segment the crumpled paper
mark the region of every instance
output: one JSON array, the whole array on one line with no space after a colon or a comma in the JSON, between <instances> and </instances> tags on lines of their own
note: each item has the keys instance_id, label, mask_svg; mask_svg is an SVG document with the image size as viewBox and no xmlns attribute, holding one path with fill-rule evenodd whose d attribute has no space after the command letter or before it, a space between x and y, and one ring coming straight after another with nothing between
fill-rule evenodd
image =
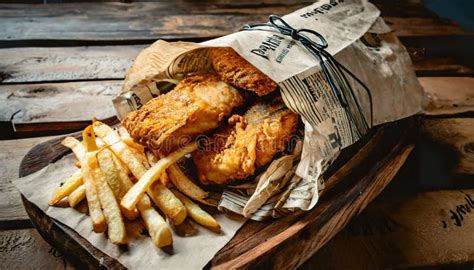
<instances>
[{"instance_id":1,"label":"crumpled paper","mask_svg":"<svg viewBox=\"0 0 474 270\"><path fill-rule=\"evenodd\" d=\"M138 222L126 224L129 238L128 250L124 250L113 244L107 239L106 234L93 232L90 217L73 208L52 207L47 204L54 190L58 186L77 170L75 166L76 158L71 154L31 175L16 180L15 184L18 189L28 200L36 205L49 216L70 227L101 251L117 260L126 267L132 269L202 269L213 257L234 235L246 220L240 217L229 217L223 214L219 214L214 216L221 226L222 232L216 233L197 225L198 232L195 236L184 237L178 236L173 231L173 245L172 254L168 254L154 245L150 237L136 232L134 228L142 228Z\"/></svg>"},{"instance_id":2,"label":"crumpled paper","mask_svg":"<svg viewBox=\"0 0 474 270\"><path fill-rule=\"evenodd\" d=\"M343 107L333 93L322 72L320 64L300 43L270 27L261 27L257 30L242 31L201 43L170 43L158 41L142 52L127 74L122 94L113 100L120 117L139 108L154 96L160 95L159 83L170 80L179 80L188 74L212 71L209 56L209 47L232 47L237 53L278 83L282 97L287 107L300 115L305 125L302 156L296 170L297 177L280 193L287 202L272 198L253 214L243 209L255 211L247 204L250 196L254 202L260 193L266 197L266 189L252 189L258 194L225 189L219 207L259 220L272 216L276 217L280 211L310 210L317 204L324 181L321 176L324 171L338 156L341 150L359 140L363 134L354 127L364 119L370 123L370 107L369 96L347 73L348 83L352 85L355 98L349 98L349 107ZM369 87L372 98L374 125L397 120L421 112L421 89L411 65L411 61L405 49L380 17L380 11L366 0L322 0L282 17L291 26L296 29L306 28L319 32L326 40L329 46L325 49ZM357 100L361 108L359 112L352 100ZM272 205L281 209L268 210ZM354 113L352 118L349 111Z\"/></svg>"},{"instance_id":3,"label":"crumpled paper","mask_svg":"<svg viewBox=\"0 0 474 270\"><path fill-rule=\"evenodd\" d=\"M141 53L127 74L122 94L113 101L119 117L137 109L153 97L160 94L159 82L175 82L192 72L210 72L209 47L229 46L279 84L283 98L288 107L297 112L313 107L323 113L317 117L322 119L316 122L303 118L305 125L302 154L296 170L296 177L291 178L285 190L267 200L250 218L260 220L298 209L310 210L317 204L319 193L324 184L321 174L337 157L340 151L360 138L348 135L354 127L345 115L345 109L336 104L320 71L319 63L303 48L289 37L268 31L243 31L200 44L183 42L173 43L158 41ZM421 88L411 67L410 59L405 49L382 20L376 7L364 0L322 0L283 17L294 28L310 28L322 34L329 43L328 51L367 84L373 97L374 125L397 120L421 112ZM130 268L201 268L229 241L243 223L243 219L230 219L222 215L216 216L224 232L220 236L199 227L199 235L187 238L174 237L174 255L167 254L156 248L148 237L140 237L132 240L128 251L122 251L108 241L104 234L93 234L89 218L73 209L48 207L47 201L51 192L75 170L72 157L68 156L35 174L18 180L18 187L25 196L49 215L72 228L98 248ZM242 214L245 205L255 188L251 188L238 193L224 192L221 199L220 208ZM320 98L309 105L305 99L296 102L291 97L292 91L301 90L297 88L307 88ZM363 91L354 87L366 120L369 114L369 103ZM287 199L282 205L282 197Z\"/></svg>"}]
</instances>

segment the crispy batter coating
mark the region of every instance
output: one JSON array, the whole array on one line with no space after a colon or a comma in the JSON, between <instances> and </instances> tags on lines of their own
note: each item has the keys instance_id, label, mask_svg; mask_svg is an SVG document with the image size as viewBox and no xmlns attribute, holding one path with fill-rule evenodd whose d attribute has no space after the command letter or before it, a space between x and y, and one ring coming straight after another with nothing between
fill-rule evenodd
<instances>
[{"instance_id":1,"label":"crispy batter coating","mask_svg":"<svg viewBox=\"0 0 474 270\"><path fill-rule=\"evenodd\" d=\"M123 120L123 124L134 140L154 150L159 150L165 153L172 151L189 142L196 136L211 130L217 128L224 118L230 114L233 108L237 107L243 103L243 99L239 92L232 86L220 80L219 76L212 74L190 76L181 81L174 89L166 94L161 95L151 100L142 107L138 111L132 112Z\"/></svg>"},{"instance_id":2,"label":"crispy batter coating","mask_svg":"<svg viewBox=\"0 0 474 270\"><path fill-rule=\"evenodd\" d=\"M254 105L248 109L244 116L234 115L229 119L229 126L218 132L204 142L204 148L191 154L198 170L198 176L200 181L205 184L212 183L222 185L238 179L243 179L254 174L256 168L266 165L270 162L275 154L284 150L286 143L295 130L298 122L298 115L292 112L278 99L278 102L267 103L261 102Z\"/></svg>"},{"instance_id":3,"label":"crispy batter coating","mask_svg":"<svg viewBox=\"0 0 474 270\"><path fill-rule=\"evenodd\" d=\"M277 84L271 79L239 55L231 48L227 47L228 48L213 48L211 51L211 59L213 67L223 80L237 87L254 92L258 95L261 96L267 95L277 89Z\"/></svg>"}]
</instances>

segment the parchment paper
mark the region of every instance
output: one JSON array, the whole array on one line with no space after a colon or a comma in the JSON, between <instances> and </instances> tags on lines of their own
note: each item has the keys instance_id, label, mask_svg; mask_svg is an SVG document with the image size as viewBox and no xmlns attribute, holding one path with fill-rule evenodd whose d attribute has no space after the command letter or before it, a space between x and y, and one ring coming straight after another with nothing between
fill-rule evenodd
<instances>
[{"instance_id":1,"label":"parchment paper","mask_svg":"<svg viewBox=\"0 0 474 270\"><path fill-rule=\"evenodd\" d=\"M60 160L27 177L18 179L15 183L20 192L30 201L36 205L48 215L73 229L97 248L106 254L116 259L126 267L132 269L202 269L212 258L233 236L246 220L239 217L230 217L220 214L214 216L221 226L222 232L218 234L196 225L199 231L197 235L188 237L180 237L173 233L173 254L168 254L155 246L148 235L140 235L136 238L129 238L128 250L124 251L109 241L104 233L96 233L92 231L92 225L89 217L75 209L69 208L49 207L48 202L53 190L77 170L75 166L76 159L72 155L68 155Z\"/></svg>"}]
</instances>

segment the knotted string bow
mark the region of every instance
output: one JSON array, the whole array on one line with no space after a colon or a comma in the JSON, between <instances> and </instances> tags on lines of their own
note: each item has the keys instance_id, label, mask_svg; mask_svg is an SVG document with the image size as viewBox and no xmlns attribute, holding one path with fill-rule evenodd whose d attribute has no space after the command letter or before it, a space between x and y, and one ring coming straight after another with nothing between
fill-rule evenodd
<instances>
[{"instance_id":1,"label":"knotted string bow","mask_svg":"<svg viewBox=\"0 0 474 270\"><path fill-rule=\"evenodd\" d=\"M329 46L324 37L316 31L308 29L296 29L292 27L280 17L275 15L270 15L268 23L250 24L244 25L241 30L265 30L276 31L284 35L289 36L294 40L298 42L316 58L319 62L323 73L332 91L337 98L341 105L346 111L349 117L355 124L360 136L366 133L369 128L361 108L352 88L345 75L346 73L357 82L367 93L370 105L370 128L373 124L373 118L372 97L370 91L364 83L360 80L350 71L340 63L330 54L325 49ZM311 39L307 34L313 35L320 43ZM259 27L268 27L271 29L263 29ZM358 113L359 117L355 117L354 113Z\"/></svg>"}]
</instances>

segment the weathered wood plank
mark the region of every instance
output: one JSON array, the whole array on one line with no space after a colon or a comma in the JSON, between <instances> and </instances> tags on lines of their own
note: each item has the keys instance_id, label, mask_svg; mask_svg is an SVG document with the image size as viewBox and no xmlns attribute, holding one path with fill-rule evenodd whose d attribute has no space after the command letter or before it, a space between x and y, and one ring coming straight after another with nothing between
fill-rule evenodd
<instances>
[{"instance_id":1,"label":"weathered wood plank","mask_svg":"<svg viewBox=\"0 0 474 270\"><path fill-rule=\"evenodd\" d=\"M0 121L10 121L13 114L13 122L17 124L25 124L52 122L90 121L95 116L100 119L113 117L115 112L111 102L112 98L120 92L122 81L116 80L112 81L100 81L56 83L0 85L0 103L8 103L9 106L0 107ZM447 113L456 113L472 110L474 106L472 90L474 80L470 78L456 77L445 77L441 78L431 77L419 78L430 98L425 107L428 113L434 114Z\"/></svg>"},{"instance_id":2,"label":"weathered wood plank","mask_svg":"<svg viewBox=\"0 0 474 270\"><path fill-rule=\"evenodd\" d=\"M410 17L406 18L400 17L392 17L384 16L383 18L387 24L392 28L397 36L401 37L424 36L441 36L464 35L470 36L474 34L474 33L462 28L455 23L451 21L433 17L432 18L422 17Z\"/></svg>"},{"instance_id":3,"label":"weathered wood plank","mask_svg":"<svg viewBox=\"0 0 474 270\"><path fill-rule=\"evenodd\" d=\"M34 229L22 229L20 230L14 230L0 231L0 246L1 268L4 269L57 269L74 269L72 265L66 261L62 255L55 249L42 239L38 232Z\"/></svg>"},{"instance_id":4,"label":"weathered wood plank","mask_svg":"<svg viewBox=\"0 0 474 270\"><path fill-rule=\"evenodd\" d=\"M42 137L40 138L36 138L16 140L0 140L0 171L2 172L2 176L0 179L0 229L8 227L21 227L30 226L29 219L24 209L19 193L11 182L13 180L18 178L20 163L26 153L35 145L53 138L55 137Z\"/></svg>"},{"instance_id":5,"label":"weathered wood plank","mask_svg":"<svg viewBox=\"0 0 474 270\"><path fill-rule=\"evenodd\" d=\"M5 83L32 82L61 81L90 80L99 79L103 80L110 79L123 79L126 71L131 65L137 54L146 47L143 45L129 46L103 46L85 47L25 48L18 48L0 49L0 82Z\"/></svg>"},{"instance_id":6,"label":"weathered wood plank","mask_svg":"<svg viewBox=\"0 0 474 270\"><path fill-rule=\"evenodd\" d=\"M474 76L474 69L467 64L463 63L459 60L454 57L446 56L429 56L417 57L413 51L410 51L410 47L407 47L417 76ZM404 44L406 45L406 41Z\"/></svg>"},{"instance_id":7,"label":"weathered wood plank","mask_svg":"<svg viewBox=\"0 0 474 270\"><path fill-rule=\"evenodd\" d=\"M375 5L382 10L384 15L394 15L403 17L412 16L436 16L435 14L425 8L422 0L401 0L396 2L384 0L371 0ZM287 5L292 4L302 4L304 3L308 5L313 3L315 1L309 0L310 1L294 0L276 0L254 1L248 0L240 1L218 0L201 0L199 1L193 1L205 6L210 4L228 7L240 8L247 7L252 7L268 5L279 5L283 4ZM17 4L21 3L30 4L34 3L38 4L45 3L49 4L54 3L65 3L88 2L84 0L0 0L0 3L13 3ZM115 1L105 0L98 0L94 2L123 2L127 3L140 2L165 2L162 0L120 0ZM180 1L189 4L193 4L192 1ZM172 2L178 2L177 0Z\"/></svg>"},{"instance_id":8,"label":"weathered wood plank","mask_svg":"<svg viewBox=\"0 0 474 270\"><path fill-rule=\"evenodd\" d=\"M382 195L375 200L357 217L352 220L345 229L337 235L303 265L301 269L398 269L402 268L439 266L453 264L460 265L474 262L474 216L474 189L465 190L424 192L408 194L404 191L400 191L397 195L387 196Z\"/></svg>"},{"instance_id":9,"label":"weathered wood plank","mask_svg":"<svg viewBox=\"0 0 474 270\"><path fill-rule=\"evenodd\" d=\"M425 94L424 109L424 113L428 115L444 115L462 113L471 111L474 111L474 78L470 77L458 77L454 78L446 77L434 77L432 78L419 78L419 80L424 89Z\"/></svg>"},{"instance_id":10,"label":"weathered wood plank","mask_svg":"<svg viewBox=\"0 0 474 270\"><path fill-rule=\"evenodd\" d=\"M123 79L126 71L131 65L136 56L146 45L127 45L123 46L93 46L87 47L21 48L0 49L0 83L20 83L65 81L94 80ZM424 50L414 47L407 47L413 62L415 70L419 75L461 75L468 76L474 74L473 69L453 58L425 55Z\"/></svg>"},{"instance_id":11,"label":"weathered wood plank","mask_svg":"<svg viewBox=\"0 0 474 270\"><path fill-rule=\"evenodd\" d=\"M258 3L239 6L228 4L208 4L204 5L197 2L163 2L150 3L90 3L51 5L37 5L34 9L27 5L0 5L0 24L9 30L0 34L0 40L5 41L34 40L78 40L101 41L146 40L151 41L159 38L172 40L190 38L208 38L224 35L236 31L246 23L256 21L265 21L269 14L283 15L306 5L307 4L280 4L262 5Z\"/></svg>"},{"instance_id":12,"label":"weathered wood plank","mask_svg":"<svg viewBox=\"0 0 474 270\"><path fill-rule=\"evenodd\" d=\"M310 3L286 4L269 4L253 3L243 4L215 3L179 2L131 3L83 3L55 5L38 5L31 9L29 5L12 5L4 4L0 5L0 22L5 30L0 35L0 39L4 46L8 44L17 45L19 41L51 40L62 41L68 40L83 41L132 41L136 42L153 41L159 38L171 40L191 38L208 38L220 36L236 31L243 25L250 22L262 22L267 20L268 15L272 14L283 15L309 4ZM473 35L469 31L462 29L454 23L448 20L441 20L435 17L419 17L403 18L386 16L385 18L399 36L432 36Z\"/></svg>"},{"instance_id":13,"label":"weathered wood plank","mask_svg":"<svg viewBox=\"0 0 474 270\"><path fill-rule=\"evenodd\" d=\"M116 115L112 103L112 98L120 92L122 81L93 81L91 82L78 82L43 84L7 85L0 85L0 103L9 105L0 107L0 121L9 121L10 119L15 123L65 122L70 121L83 121L92 119L95 115L99 120Z\"/></svg>"},{"instance_id":14,"label":"weathered wood plank","mask_svg":"<svg viewBox=\"0 0 474 270\"><path fill-rule=\"evenodd\" d=\"M445 155L446 160L452 167L452 171L457 174L474 174L474 118L452 118L438 119L425 119L423 122L423 136L427 139L433 142L442 148L446 152Z\"/></svg>"}]
</instances>

